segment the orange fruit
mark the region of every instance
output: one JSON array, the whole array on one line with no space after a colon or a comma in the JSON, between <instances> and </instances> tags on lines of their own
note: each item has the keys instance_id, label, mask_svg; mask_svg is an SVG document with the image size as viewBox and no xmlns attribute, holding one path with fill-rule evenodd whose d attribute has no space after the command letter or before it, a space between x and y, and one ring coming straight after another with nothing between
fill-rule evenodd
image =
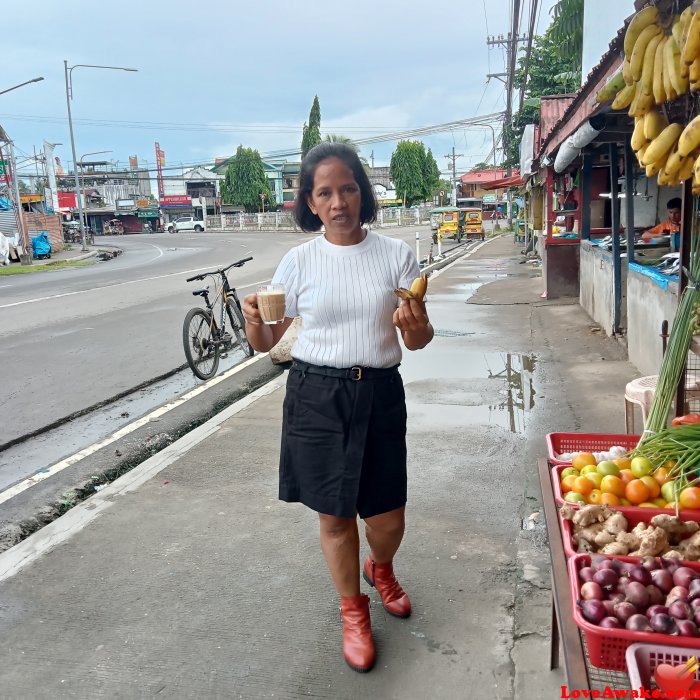
<instances>
[{"instance_id":1,"label":"orange fruit","mask_svg":"<svg viewBox=\"0 0 700 700\"><path fill-rule=\"evenodd\" d=\"M561 482L561 488L563 493L566 493L572 491L575 480L580 477L574 475L570 475L563 478Z\"/></svg>"},{"instance_id":2,"label":"orange fruit","mask_svg":"<svg viewBox=\"0 0 700 700\"><path fill-rule=\"evenodd\" d=\"M589 472L582 476L589 480L593 483L595 489L599 489L602 481L604 477L603 475L595 472Z\"/></svg>"},{"instance_id":3,"label":"orange fruit","mask_svg":"<svg viewBox=\"0 0 700 700\"><path fill-rule=\"evenodd\" d=\"M585 496L589 494L593 490L594 486L593 482L585 476L580 476L575 478L572 489L571 490L577 493L579 493Z\"/></svg>"},{"instance_id":4,"label":"orange fruit","mask_svg":"<svg viewBox=\"0 0 700 700\"><path fill-rule=\"evenodd\" d=\"M700 487L694 486L690 486L682 490L679 495L679 501L681 508L688 509L700 509Z\"/></svg>"},{"instance_id":5,"label":"orange fruit","mask_svg":"<svg viewBox=\"0 0 700 700\"><path fill-rule=\"evenodd\" d=\"M634 479L625 486L625 496L633 505L638 505L647 501L650 495L647 485L640 479Z\"/></svg>"},{"instance_id":6,"label":"orange fruit","mask_svg":"<svg viewBox=\"0 0 700 700\"><path fill-rule=\"evenodd\" d=\"M669 481L669 468L663 466L656 469L653 474L653 478L656 480L659 485L662 485L668 481Z\"/></svg>"},{"instance_id":7,"label":"orange fruit","mask_svg":"<svg viewBox=\"0 0 700 700\"><path fill-rule=\"evenodd\" d=\"M602 505L616 506L623 505L620 498L616 495L612 493L606 492L605 493L601 492L600 503Z\"/></svg>"},{"instance_id":8,"label":"orange fruit","mask_svg":"<svg viewBox=\"0 0 700 700\"><path fill-rule=\"evenodd\" d=\"M669 460L662 466L664 467L670 471L671 469L677 465L677 460Z\"/></svg>"},{"instance_id":9,"label":"orange fruit","mask_svg":"<svg viewBox=\"0 0 700 700\"><path fill-rule=\"evenodd\" d=\"M647 475L640 478L647 486L650 492L650 496L649 500L652 500L660 496L661 491L659 483L651 476Z\"/></svg>"},{"instance_id":10,"label":"orange fruit","mask_svg":"<svg viewBox=\"0 0 700 700\"><path fill-rule=\"evenodd\" d=\"M612 460L619 468L621 470L629 470L631 465L631 460L628 458L620 458Z\"/></svg>"},{"instance_id":11,"label":"orange fruit","mask_svg":"<svg viewBox=\"0 0 700 700\"><path fill-rule=\"evenodd\" d=\"M594 489L587 495L586 502L589 504L602 504L602 499L603 493L598 489ZM611 495L610 493L605 495Z\"/></svg>"},{"instance_id":12,"label":"orange fruit","mask_svg":"<svg viewBox=\"0 0 700 700\"><path fill-rule=\"evenodd\" d=\"M630 469L626 468L625 469L621 469L619 473L619 477L625 485L631 481L635 478L633 474Z\"/></svg>"},{"instance_id":13,"label":"orange fruit","mask_svg":"<svg viewBox=\"0 0 700 700\"><path fill-rule=\"evenodd\" d=\"M589 453L582 452L576 455L572 458L572 466L580 471L582 467L590 464L595 465L597 464L595 457Z\"/></svg>"},{"instance_id":14,"label":"orange fruit","mask_svg":"<svg viewBox=\"0 0 700 700\"><path fill-rule=\"evenodd\" d=\"M616 496L621 497L625 495L625 484L618 476L608 475L603 477L600 488L602 492L615 494Z\"/></svg>"}]
</instances>

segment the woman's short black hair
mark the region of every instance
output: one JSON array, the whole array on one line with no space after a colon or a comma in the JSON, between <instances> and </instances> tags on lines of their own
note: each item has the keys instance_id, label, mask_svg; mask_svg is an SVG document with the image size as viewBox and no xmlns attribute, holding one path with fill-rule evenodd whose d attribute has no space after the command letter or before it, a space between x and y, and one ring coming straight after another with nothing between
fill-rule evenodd
<instances>
[{"instance_id":1,"label":"woman's short black hair","mask_svg":"<svg viewBox=\"0 0 700 700\"><path fill-rule=\"evenodd\" d=\"M300 176L300 184L295 203L294 216L296 222L303 231L312 232L320 230L323 224L320 218L311 211L308 204L308 198L312 193L316 168L323 161L330 158L338 158L352 171L356 182L359 187L361 196L360 221L362 225L375 222L377 213L377 203L372 186L356 151L351 147L342 143L328 142L323 142L310 150L302 162Z\"/></svg>"}]
</instances>

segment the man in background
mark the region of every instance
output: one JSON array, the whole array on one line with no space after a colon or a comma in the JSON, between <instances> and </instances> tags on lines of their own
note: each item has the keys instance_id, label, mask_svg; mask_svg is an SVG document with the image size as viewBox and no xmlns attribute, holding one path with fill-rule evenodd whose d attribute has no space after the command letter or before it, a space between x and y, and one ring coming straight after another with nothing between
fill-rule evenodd
<instances>
[{"instance_id":1,"label":"man in background","mask_svg":"<svg viewBox=\"0 0 700 700\"><path fill-rule=\"evenodd\" d=\"M676 197L671 199L667 202L668 220L660 223L656 226L645 231L642 235L642 240L648 242L653 238L669 234L680 233L681 211L682 202L680 198Z\"/></svg>"}]
</instances>

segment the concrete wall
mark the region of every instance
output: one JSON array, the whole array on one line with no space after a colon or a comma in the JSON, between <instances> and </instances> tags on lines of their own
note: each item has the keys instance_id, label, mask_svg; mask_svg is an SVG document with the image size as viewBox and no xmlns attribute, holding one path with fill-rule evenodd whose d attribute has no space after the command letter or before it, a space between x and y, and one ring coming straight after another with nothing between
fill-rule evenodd
<instances>
[{"instance_id":1,"label":"concrete wall","mask_svg":"<svg viewBox=\"0 0 700 700\"><path fill-rule=\"evenodd\" d=\"M640 271L633 265L628 274L627 299L628 331L628 354L630 360L644 376L658 374L662 358L662 342L660 335L663 320L668 320L670 328L676 313L678 302L678 287L676 283L661 279L657 281L644 272ZM661 288L664 284L668 285L666 289Z\"/></svg>"},{"instance_id":2,"label":"concrete wall","mask_svg":"<svg viewBox=\"0 0 700 700\"><path fill-rule=\"evenodd\" d=\"M584 240L581 242L580 259L580 291L579 298L580 304L588 314L608 335L612 334L614 318L614 285L612 263L612 254Z\"/></svg>"},{"instance_id":3,"label":"concrete wall","mask_svg":"<svg viewBox=\"0 0 700 700\"><path fill-rule=\"evenodd\" d=\"M29 235L30 239L45 230L51 242L52 252L58 252L64 249L64 243L63 232L61 222L59 215L48 215L32 212L25 212L24 217L25 222Z\"/></svg>"}]
</instances>

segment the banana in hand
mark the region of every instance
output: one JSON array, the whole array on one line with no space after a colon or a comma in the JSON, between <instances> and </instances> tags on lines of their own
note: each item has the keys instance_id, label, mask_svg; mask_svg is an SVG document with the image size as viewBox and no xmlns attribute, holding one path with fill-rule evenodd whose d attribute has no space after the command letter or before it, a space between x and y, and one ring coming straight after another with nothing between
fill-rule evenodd
<instances>
[{"instance_id":1,"label":"banana in hand","mask_svg":"<svg viewBox=\"0 0 700 700\"><path fill-rule=\"evenodd\" d=\"M410 290L403 288L394 289L396 295L403 300L407 300L412 299L422 301L427 291L427 275L422 275L415 279L412 284Z\"/></svg>"}]
</instances>

